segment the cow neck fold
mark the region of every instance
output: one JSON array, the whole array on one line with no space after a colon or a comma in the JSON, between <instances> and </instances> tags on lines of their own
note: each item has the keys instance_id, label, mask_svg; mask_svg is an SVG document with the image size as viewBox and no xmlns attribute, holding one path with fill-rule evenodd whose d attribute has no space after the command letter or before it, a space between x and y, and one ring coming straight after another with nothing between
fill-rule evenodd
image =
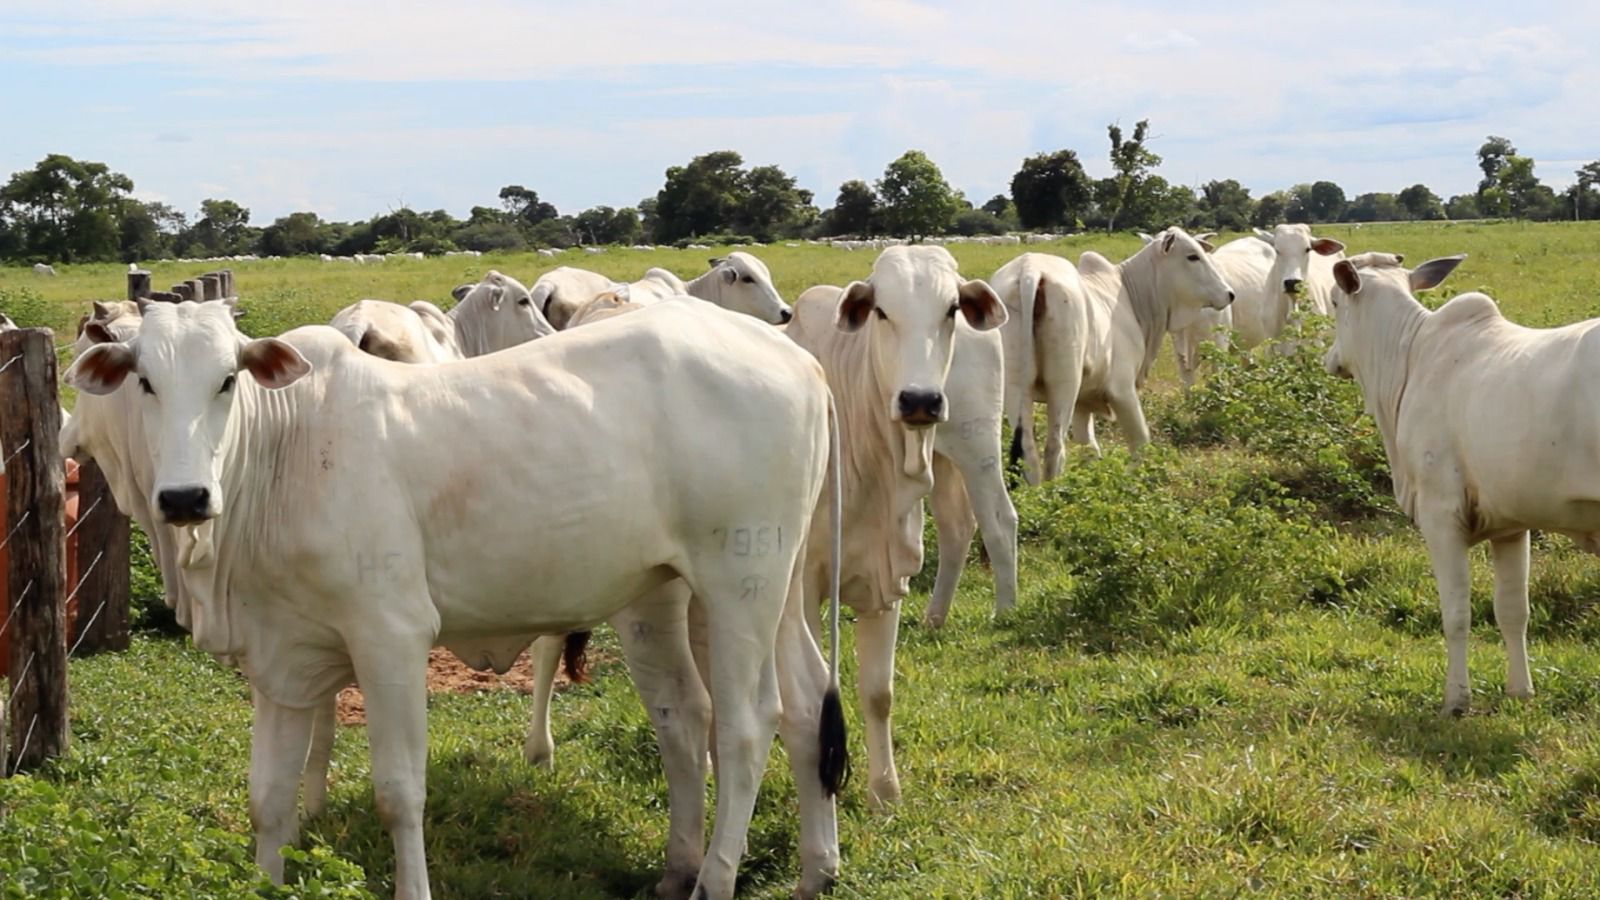
<instances>
[{"instance_id":1,"label":"cow neck fold","mask_svg":"<svg viewBox=\"0 0 1600 900\"><path fill-rule=\"evenodd\" d=\"M1144 354L1138 371L1136 386L1142 386L1159 352L1168 327L1170 312L1169 304L1161 289L1155 266L1155 253L1160 252L1159 240L1148 244L1116 267L1122 282L1122 292L1135 317L1144 342Z\"/></svg>"},{"instance_id":2,"label":"cow neck fold","mask_svg":"<svg viewBox=\"0 0 1600 900\"><path fill-rule=\"evenodd\" d=\"M714 267L706 272L684 283L686 294L721 306L722 283L721 278L717 273L718 269Z\"/></svg>"},{"instance_id":3,"label":"cow neck fold","mask_svg":"<svg viewBox=\"0 0 1600 900\"><path fill-rule=\"evenodd\" d=\"M461 355L468 358L485 355L504 348L493 345L490 323L493 311L490 307L492 300L492 291L475 289L447 313L454 325Z\"/></svg>"},{"instance_id":4,"label":"cow neck fold","mask_svg":"<svg viewBox=\"0 0 1600 900\"><path fill-rule=\"evenodd\" d=\"M1368 311L1366 331L1353 341L1341 342L1342 353L1355 349L1354 366L1345 364L1357 377L1366 409L1377 423L1391 472L1396 500L1408 517L1414 514L1415 491L1398 452L1398 429L1401 411L1418 335L1431 313L1409 295L1399 300Z\"/></svg>"}]
</instances>

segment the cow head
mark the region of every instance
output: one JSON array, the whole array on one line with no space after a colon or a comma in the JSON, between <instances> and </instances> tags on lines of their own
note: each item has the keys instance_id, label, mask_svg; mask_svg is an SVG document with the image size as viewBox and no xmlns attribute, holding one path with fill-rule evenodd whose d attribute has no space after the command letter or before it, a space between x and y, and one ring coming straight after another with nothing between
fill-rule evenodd
<instances>
[{"instance_id":1,"label":"cow head","mask_svg":"<svg viewBox=\"0 0 1600 900\"><path fill-rule=\"evenodd\" d=\"M1410 307L1420 308L1412 293L1437 286L1465 259L1465 255L1437 258L1426 262L1411 271L1401 265L1402 257L1396 254L1368 253L1336 263L1333 270L1336 286L1331 297L1335 322L1335 338L1324 358L1324 368L1330 374L1360 381L1364 374L1363 360L1381 345L1391 345L1395 340L1393 322L1395 311Z\"/></svg>"},{"instance_id":2,"label":"cow head","mask_svg":"<svg viewBox=\"0 0 1600 900\"><path fill-rule=\"evenodd\" d=\"M951 363L957 316L964 318L971 327L984 331L1000 327L1008 318L1003 305L989 285L980 280L962 280L955 259L943 247L888 247L877 260L869 280L850 283L839 299L835 321L840 330L863 333L870 344L873 364L880 384L889 389L889 419L913 428L925 428L946 420L949 414L943 386Z\"/></svg>"},{"instance_id":3,"label":"cow head","mask_svg":"<svg viewBox=\"0 0 1600 900\"><path fill-rule=\"evenodd\" d=\"M469 324L470 329L480 333L482 346L472 348L471 356L500 350L553 334L556 330L535 303L529 290L514 278L492 270L480 282L469 289L460 297L460 304L453 313L458 323Z\"/></svg>"},{"instance_id":4,"label":"cow head","mask_svg":"<svg viewBox=\"0 0 1600 900\"><path fill-rule=\"evenodd\" d=\"M225 445L230 429L241 370L267 390L286 387L309 373L312 365L291 345L275 338L251 340L237 331L228 300L201 303L151 304L145 308L139 335L127 343L97 343L81 355L67 371L65 381L85 393L103 395L116 391L130 375L138 380L146 444L156 473L150 504L163 524L193 525L223 514L221 479Z\"/></svg>"},{"instance_id":5,"label":"cow head","mask_svg":"<svg viewBox=\"0 0 1600 900\"><path fill-rule=\"evenodd\" d=\"M1148 245L1142 253L1153 254L1152 263L1157 292L1168 300L1169 318L1166 327L1170 330L1179 330L1193 323L1203 309L1221 310L1227 308L1236 295L1212 259L1216 247L1200 237L1190 235L1177 226L1165 230L1148 241Z\"/></svg>"},{"instance_id":6,"label":"cow head","mask_svg":"<svg viewBox=\"0 0 1600 900\"><path fill-rule=\"evenodd\" d=\"M1271 232L1256 228L1256 236L1273 247L1277 258L1270 276L1275 289L1280 289L1287 295L1294 296L1300 294L1308 276L1311 253L1327 256L1338 255L1346 246L1334 239L1313 237L1308 224L1280 224Z\"/></svg>"},{"instance_id":7,"label":"cow head","mask_svg":"<svg viewBox=\"0 0 1600 900\"><path fill-rule=\"evenodd\" d=\"M792 310L784 301L773 284L769 270L763 262L751 254L736 251L725 257L711 259L712 275L717 281L717 305L774 324L787 323L792 317Z\"/></svg>"}]
</instances>

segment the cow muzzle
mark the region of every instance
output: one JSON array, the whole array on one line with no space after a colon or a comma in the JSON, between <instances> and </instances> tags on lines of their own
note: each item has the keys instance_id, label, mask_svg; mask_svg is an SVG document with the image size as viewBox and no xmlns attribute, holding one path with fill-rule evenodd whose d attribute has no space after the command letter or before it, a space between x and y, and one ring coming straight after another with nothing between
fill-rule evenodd
<instances>
[{"instance_id":1,"label":"cow muzzle","mask_svg":"<svg viewBox=\"0 0 1600 900\"><path fill-rule=\"evenodd\" d=\"M897 398L897 410L901 421L909 427L918 428L930 427L944 420L945 414L945 398L941 391L913 389L907 389L900 392Z\"/></svg>"},{"instance_id":2,"label":"cow muzzle","mask_svg":"<svg viewBox=\"0 0 1600 900\"><path fill-rule=\"evenodd\" d=\"M1296 278L1284 279L1283 288L1285 292L1291 295L1295 295L1299 293L1303 285L1303 280Z\"/></svg>"},{"instance_id":3,"label":"cow muzzle","mask_svg":"<svg viewBox=\"0 0 1600 900\"><path fill-rule=\"evenodd\" d=\"M211 508L211 493L208 488L196 486L162 489L157 494L157 506L163 520L166 524L177 526L195 525L212 518L214 514Z\"/></svg>"}]
</instances>

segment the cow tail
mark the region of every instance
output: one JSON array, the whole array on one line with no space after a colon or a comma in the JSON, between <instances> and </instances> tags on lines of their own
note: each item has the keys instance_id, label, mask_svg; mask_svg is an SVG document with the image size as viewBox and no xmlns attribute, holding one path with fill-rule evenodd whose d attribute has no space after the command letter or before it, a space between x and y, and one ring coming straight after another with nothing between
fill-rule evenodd
<instances>
[{"instance_id":1,"label":"cow tail","mask_svg":"<svg viewBox=\"0 0 1600 900\"><path fill-rule=\"evenodd\" d=\"M1032 386L1037 377L1037 361L1035 357L1035 330L1038 315L1043 312L1043 291L1045 287L1041 273L1030 264L1024 264L1018 283L1018 301L1021 323L1016 332L1019 336L1015 343L1019 351L1015 366L1015 385L1014 408L1006 411L1014 428L1009 453L1009 464L1015 466L1023 455L1023 428L1033 428L1032 407Z\"/></svg>"},{"instance_id":2,"label":"cow tail","mask_svg":"<svg viewBox=\"0 0 1600 900\"><path fill-rule=\"evenodd\" d=\"M563 666L568 679L575 684L587 683L589 675L588 671L587 648L592 632L587 630L566 634L563 650Z\"/></svg>"},{"instance_id":3,"label":"cow tail","mask_svg":"<svg viewBox=\"0 0 1600 900\"><path fill-rule=\"evenodd\" d=\"M840 695L840 597L842 542L842 466L841 441L836 408L830 391L829 398L830 532L829 608L831 639L829 665L829 682L822 701L819 731L819 775L825 793L831 797L837 795L847 779L849 772L846 725Z\"/></svg>"}]
</instances>

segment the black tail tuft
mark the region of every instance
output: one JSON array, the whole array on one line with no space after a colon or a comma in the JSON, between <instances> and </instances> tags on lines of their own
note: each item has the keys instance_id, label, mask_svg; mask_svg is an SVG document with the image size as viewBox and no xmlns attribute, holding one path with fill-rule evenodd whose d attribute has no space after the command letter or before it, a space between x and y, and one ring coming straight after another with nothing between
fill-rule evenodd
<instances>
[{"instance_id":1,"label":"black tail tuft","mask_svg":"<svg viewBox=\"0 0 1600 900\"><path fill-rule=\"evenodd\" d=\"M563 653L563 664L567 676L572 683L581 684L588 680L588 673L586 649L592 633L588 630L570 633L566 636Z\"/></svg>"},{"instance_id":2,"label":"black tail tuft","mask_svg":"<svg viewBox=\"0 0 1600 900\"><path fill-rule=\"evenodd\" d=\"M819 774L825 792L831 797L837 795L848 779L850 766L848 755L846 726L839 691L836 686L828 689L823 698L820 720L820 741Z\"/></svg>"},{"instance_id":3,"label":"black tail tuft","mask_svg":"<svg viewBox=\"0 0 1600 900\"><path fill-rule=\"evenodd\" d=\"M1008 465L1015 466L1021 458L1023 454L1023 425L1019 423L1014 429L1009 452L1009 460Z\"/></svg>"}]
</instances>

